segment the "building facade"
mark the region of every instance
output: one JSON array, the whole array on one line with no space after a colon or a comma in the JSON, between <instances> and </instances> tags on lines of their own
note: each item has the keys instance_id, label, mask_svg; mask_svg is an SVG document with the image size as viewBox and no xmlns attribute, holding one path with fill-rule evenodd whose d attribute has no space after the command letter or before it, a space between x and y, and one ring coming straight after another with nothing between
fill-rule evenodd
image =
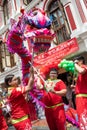
<instances>
[{"instance_id":1,"label":"building facade","mask_svg":"<svg viewBox=\"0 0 87 130\"><path fill-rule=\"evenodd\" d=\"M6 75L12 73L16 75L17 77L21 77L21 68L20 57L19 59L18 55L9 53L6 46L6 42L10 27L10 18L13 18L17 20L20 15L20 9L21 7L25 9L26 11L30 11L31 9L35 11L39 9L38 8L42 9L46 12L48 16L52 18L53 21L52 24L51 28L54 33L55 31L56 36L53 41L52 43L52 47L56 46L69 39L76 37L78 42L79 48L79 50L70 56L72 57L73 56L81 54L82 55L87 59L87 12L87 0L0 0L0 84L2 84L3 86L5 74ZM27 43L26 44L26 45L29 50Z\"/></svg>"}]
</instances>

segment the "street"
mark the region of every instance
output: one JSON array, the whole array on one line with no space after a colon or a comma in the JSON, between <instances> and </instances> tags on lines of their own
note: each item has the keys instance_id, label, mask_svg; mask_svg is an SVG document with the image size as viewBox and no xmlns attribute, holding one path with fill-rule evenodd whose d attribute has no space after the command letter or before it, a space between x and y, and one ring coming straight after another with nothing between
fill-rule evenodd
<instances>
[{"instance_id":1,"label":"street","mask_svg":"<svg viewBox=\"0 0 87 130\"><path fill-rule=\"evenodd\" d=\"M50 130L46 127L41 126L43 127L40 126L40 128L38 125L37 127L33 127L33 129L31 130ZM70 127L72 128L67 129L69 128L66 129L69 130L80 130L75 127ZM10 126L8 130L15 130L15 128L11 126L11 128Z\"/></svg>"},{"instance_id":2,"label":"street","mask_svg":"<svg viewBox=\"0 0 87 130\"><path fill-rule=\"evenodd\" d=\"M31 130L50 130L46 127L42 127L44 126L40 127L33 127L33 129ZM15 130L15 129L12 125L11 128L10 126L8 130Z\"/></svg>"},{"instance_id":3,"label":"street","mask_svg":"<svg viewBox=\"0 0 87 130\"><path fill-rule=\"evenodd\" d=\"M32 122L32 130L49 130L47 123L45 119L41 119L43 120L37 120ZM70 126L72 127L67 127L67 130L80 130L74 126ZM12 126L9 126L9 129L7 130L14 130L16 129Z\"/></svg>"},{"instance_id":4,"label":"street","mask_svg":"<svg viewBox=\"0 0 87 130\"><path fill-rule=\"evenodd\" d=\"M12 126L11 126L7 129L10 130L14 130L16 129Z\"/></svg>"}]
</instances>

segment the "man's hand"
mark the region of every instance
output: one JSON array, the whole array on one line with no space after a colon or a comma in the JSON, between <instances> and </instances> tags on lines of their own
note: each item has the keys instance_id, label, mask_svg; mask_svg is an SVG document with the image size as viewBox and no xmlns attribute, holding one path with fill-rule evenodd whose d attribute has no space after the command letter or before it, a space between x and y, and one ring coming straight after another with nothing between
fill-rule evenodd
<instances>
[{"instance_id":1,"label":"man's hand","mask_svg":"<svg viewBox=\"0 0 87 130\"><path fill-rule=\"evenodd\" d=\"M30 74L34 74L34 70L32 66L31 66L30 70Z\"/></svg>"},{"instance_id":2,"label":"man's hand","mask_svg":"<svg viewBox=\"0 0 87 130\"><path fill-rule=\"evenodd\" d=\"M27 86L25 86L25 91L24 92L30 91L33 87L34 81L34 70L32 66L31 65L30 71L30 75L29 80Z\"/></svg>"},{"instance_id":3,"label":"man's hand","mask_svg":"<svg viewBox=\"0 0 87 130\"><path fill-rule=\"evenodd\" d=\"M71 89L73 89L75 88L75 85L71 84L70 88L71 86Z\"/></svg>"},{"instance_id":4,"label":"man's hand","mask_svg":"<svg viewBox=\"0 0 87 130\"><path fill-rule=\"evenodd\" d=\"M79 61L77 60L75 60L74 63L78 64Z\"/></svg>"},{"instance_id":5,"label":"man's hand","mask_svg":"<svg viewBox=\"0 0 87 130\"><path fill-rule=\"evenodd\" d=\"M49 92L51 92L55 94L57 92L53 89L55 88L51 88L50 87Z\"/></svg>"}]
</instances>

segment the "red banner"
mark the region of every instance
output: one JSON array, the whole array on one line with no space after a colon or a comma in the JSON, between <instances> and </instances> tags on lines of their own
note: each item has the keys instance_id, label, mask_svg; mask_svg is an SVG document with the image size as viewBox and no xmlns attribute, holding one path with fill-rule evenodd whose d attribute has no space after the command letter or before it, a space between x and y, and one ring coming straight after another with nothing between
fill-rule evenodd
<instances>
[{"instance_id":1,"label":"red banner","mask_svg":"<svg viewBox=\"0 0 87 130\"><path fill-rule=\"evenodd\" d=\"M59 62L64 58L70 54L78 50L79 49L78 45L77 40L76 38L73 38L69 40L62 43L57 46L58 47L53 48L47 52L43 53L42 53L34 58L34 62L37 63L35 65L36 67L49 66L54 65L58 65Z\"/></svg>"}]
</instances>

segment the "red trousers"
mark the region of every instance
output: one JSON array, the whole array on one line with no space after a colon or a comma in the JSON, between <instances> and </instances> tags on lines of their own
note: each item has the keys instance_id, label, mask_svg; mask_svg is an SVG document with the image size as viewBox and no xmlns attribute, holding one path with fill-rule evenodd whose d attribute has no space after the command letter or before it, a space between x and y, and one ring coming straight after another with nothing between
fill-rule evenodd
<instances>
[{"instance_id":1,"label":"red trousers","mask_svg":"<svg viewBox=\"0 0 87 130\"><path fill-rule=\"evenodd\" d=\"M76 105L77 113L79 118L80 130L87 130L87 97L76 97Z\"/></svg>"},{"instance_id":2,"label":"red trousers","mask_svg":"<svg viewBox=\"0 0 87 130\"><path fill-rule=\"evenodd\" d=\"M65 130L65 125L66 121L65 114L63 106L57 106L59 107L51 108L45 108L45 113L47 122L50 129L51 130Z\"/></svg>"},{"instance_id":3,"label":"red trousers","mask_svg":"<svg viewBox=\"0 0 87 130\"><path fill-rule=\"evenodd\" d=\"M18 123L13 124L16 129L17 130L32 130L30 119L29 118L25 120Z\"/></svg>"},{"instance_id":4,"label":"red trousers","mask_svg":"<svg viewBox=\"0 0 87 130\"><path fill-rule=\"evenodd\" d=\"M0 130L7 130L8 128L7 123L6 125L6 121L3 115L1 113L0 118Z\"/></svg>"}]
</instances>

